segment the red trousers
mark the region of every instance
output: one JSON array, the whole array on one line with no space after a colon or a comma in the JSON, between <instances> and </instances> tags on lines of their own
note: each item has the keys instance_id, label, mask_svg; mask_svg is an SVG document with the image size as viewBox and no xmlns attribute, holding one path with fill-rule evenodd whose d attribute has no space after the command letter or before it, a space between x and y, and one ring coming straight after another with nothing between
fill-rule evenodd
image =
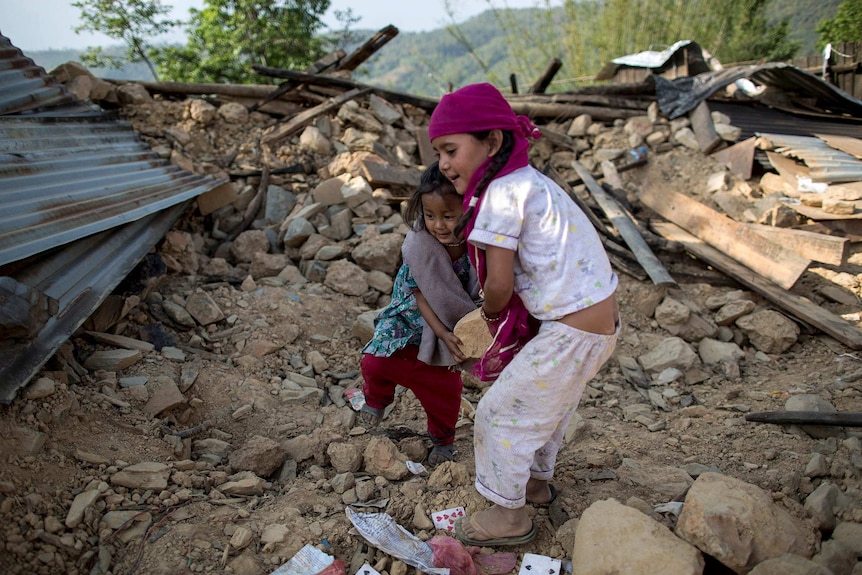
<instances>
[{"instance_id":1,"label":"red trousers","mask_svg":"<svg viewBox=\"0 0 862 575\"><path fill-rule=\"evenodd\" d=\"M378 357L364 353L361 363L361 372L364 380L363 389L366 404L374 408L382 410L394 401L396 385L400 385L412 391L421 404L426 413L428 431L434 445L449 445L455 442L455 425L458 419L461 402L462 383L460 372L444 366L431 366L417 359L418 346L409 345L388 357Z\"/></svg>"}]
</instances>

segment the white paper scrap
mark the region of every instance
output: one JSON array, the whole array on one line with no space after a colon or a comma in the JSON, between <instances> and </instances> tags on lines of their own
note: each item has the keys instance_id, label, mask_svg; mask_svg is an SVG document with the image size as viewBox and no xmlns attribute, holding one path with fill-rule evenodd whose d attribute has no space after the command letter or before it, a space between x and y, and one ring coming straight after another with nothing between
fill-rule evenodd
<instances>
[{"instance_id":1,"label":"white paper scrap","mask_svg":"<svg viewBox=\"0 0 862 575\"><path fill-rule=\"evenodd\" d=\"M449 568L439 568L433 566L433 551L429 544L420 540L395 522L390 515L383 513L363 513L357 512L348 507L344 509L349 519L360 534L368 543L377 548L411 566L431 575L449 575Z\"/></svg>"},{"instance_id":2,"label":"white paper scrap","mask_svg":"<svg viewBox=\"0 0 862 575\"><path fill-rule=\"evenodd\" d=\"M276 569L271 575L315 575L323 570L334 562L334 557L331 556L310 545L305 545L287 562Z\"/></svg>"}]
</instances>

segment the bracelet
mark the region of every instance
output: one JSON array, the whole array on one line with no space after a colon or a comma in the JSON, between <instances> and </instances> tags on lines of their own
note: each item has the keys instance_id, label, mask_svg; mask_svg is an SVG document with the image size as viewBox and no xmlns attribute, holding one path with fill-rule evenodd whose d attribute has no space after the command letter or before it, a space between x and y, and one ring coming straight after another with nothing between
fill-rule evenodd
<instances>
[{"instance_id":1,"label":"bracelet","mask_svg":"<svg viewBox=\"0 0 862 575\"><path fill-rule=\"evenodd\" d=\"M493 318L487 316L484 307L480 307L480 316L484 321L489 322L495 322L500 321L499 313L498 312L497 317L493 317Z\"/></svg>"}]
</instances>

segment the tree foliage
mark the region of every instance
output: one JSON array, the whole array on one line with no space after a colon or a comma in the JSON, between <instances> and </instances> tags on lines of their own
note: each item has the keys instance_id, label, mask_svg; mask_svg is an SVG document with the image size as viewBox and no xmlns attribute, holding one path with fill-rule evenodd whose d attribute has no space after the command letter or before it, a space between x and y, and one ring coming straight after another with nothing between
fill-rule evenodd
<instances>
[{"instance_id":1,"label":"tree foliage","mask_svg":"<svg viewBox=\"0 0 862 575\"><path fill-rule=\"evenodd\" d=\"M81 11L81 24L73 29L78 33L86 31L102 33L109 37L122 41L126 51L120 56L109 55L99 47L91 47L80 56L81 61L89 66L119 68L126 62L145 62L155 79L159 78L150 56L152 49L149 39L164 33L180 23L167 18L171 8L163 5L160 0L79 0L71 4Z\"/></svg>"},{"instance_id":2,"label":"tree foliage","mask_svg":"<svg viewBox=\"0 0 862 575\"><path fill-rule=\"evenodd\" d=\"M827 43L850 42L862 41L862 0L844 0L839 6L835 16L830 19L825 19L818 23L816 29L820 37L818 44L818 49L822 49Z\"/></svg>"},{"instance_id":3,"label":"tree foliage","mask_svg":"<svg viewBox=\"0 0 862 575\"><path fill-rule=\"evenodd\" d=\"M294 69L302 69L322 56L325 39L316 34L323 26L320 18L329 7L329 0L206 0L203 9L190 11L191 17L187 31L188 40L185 46L172 46L159 51L156 59L160 73L168 80L200 82L263 83L270 81L262 78L251 69L252 64Z\"/></svg>"}]
</instances>

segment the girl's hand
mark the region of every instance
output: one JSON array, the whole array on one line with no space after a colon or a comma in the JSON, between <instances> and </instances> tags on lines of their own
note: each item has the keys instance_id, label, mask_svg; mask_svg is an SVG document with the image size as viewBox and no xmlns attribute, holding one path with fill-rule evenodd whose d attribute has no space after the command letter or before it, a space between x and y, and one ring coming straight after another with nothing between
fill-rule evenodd
<instances>
[{"instance_id":1,"label":"girl's hand","mask_svg":"<svg viewBox=\"0 0 862 575\"><path fill-rule=\"evenodd\" d=\"M455 360L456 362L461 363L467 359L460 347L462 344L461 340L452 332L448 332L441 338L446 345L448 350Z\"/></svg>"}]
</instances>

